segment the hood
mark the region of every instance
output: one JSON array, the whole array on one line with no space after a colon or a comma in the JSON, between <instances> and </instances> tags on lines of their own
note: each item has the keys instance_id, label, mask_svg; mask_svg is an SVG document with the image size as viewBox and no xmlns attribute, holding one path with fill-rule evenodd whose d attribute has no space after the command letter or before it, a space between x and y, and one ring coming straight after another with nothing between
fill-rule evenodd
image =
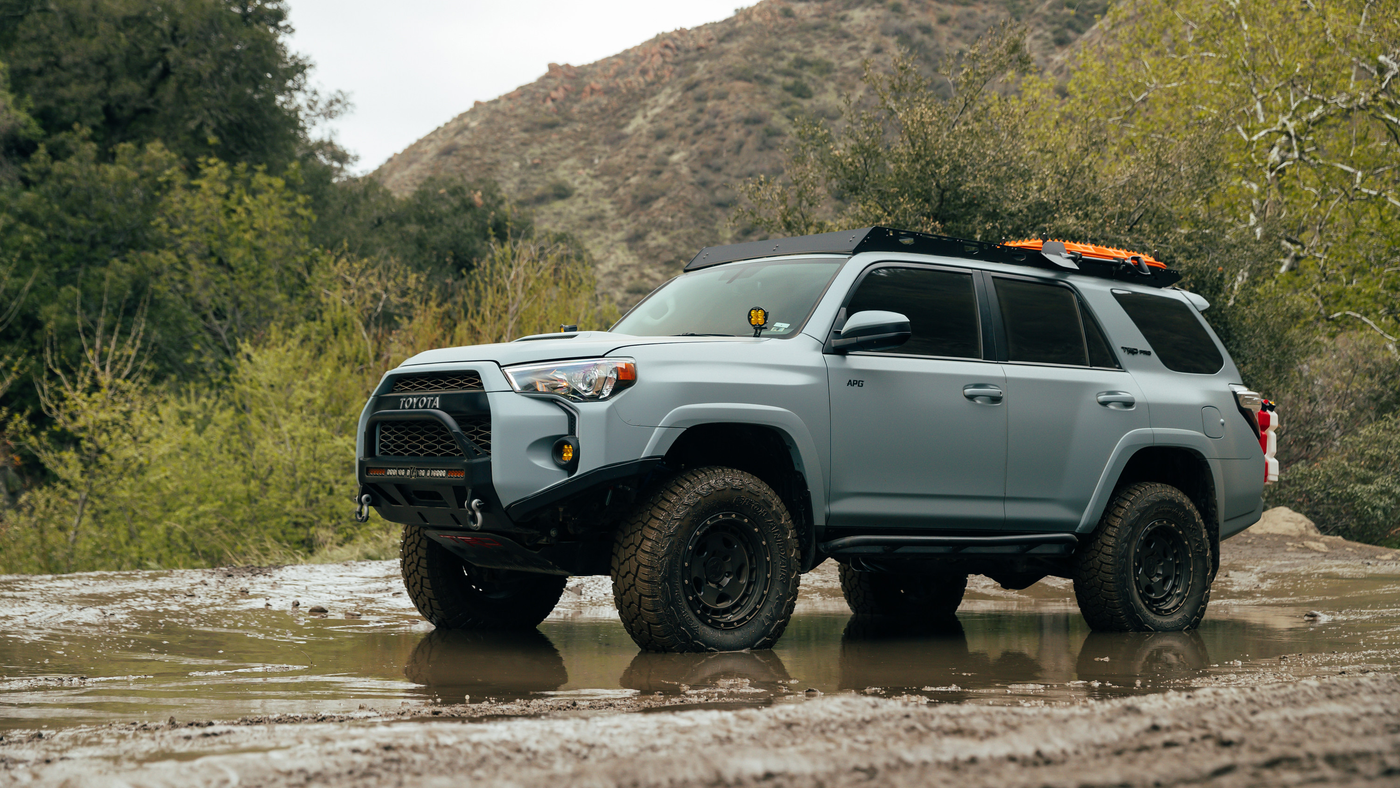
<instances>
[{"instance_id":1,"label":"hood","mask_svg":"<svg viewBox=\"0 0 1400 788\"><path fill-rule=\"evenodd\" d=\"M424 352L405 360L400 367L480 361L491 361L503 366L525 363L581 358L603 357L630 346L706 342L756 341L751 338L658 336L643 337L600 331L584 331L567 334L545 334L522 338L512 342L437 349Z\"/></svg>"}]
</instances>

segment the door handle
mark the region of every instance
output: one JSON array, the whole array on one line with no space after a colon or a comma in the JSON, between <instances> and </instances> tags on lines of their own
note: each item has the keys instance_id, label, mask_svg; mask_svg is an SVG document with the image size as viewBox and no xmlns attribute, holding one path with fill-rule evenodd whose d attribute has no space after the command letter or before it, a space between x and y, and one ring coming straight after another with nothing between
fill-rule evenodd
<instances>
[{"instance_id":1,"label":"door handle","mask_svg":"<svg viewBox=\"0 0 1400 788\"><path fill-rule=\"evenodd\" d=\"M963 396L969 400L983 404L997 404L1002 401L1004 394L1000 387L989 384L970 384L963 387Z\"/></svg>"},{"instance_id":2,"label":"door handle","mask_svg":"<svg viewBox=\"0 0 1400 788\"><path fill-rule=\"evenodd\" d=\"M1111 409L1122 410L1129 410L1135 407L1135 398L1131 393L1123 391L1104 391L1097 394L1096 399L1099 404Z\"/></svg>"}]
</instances>

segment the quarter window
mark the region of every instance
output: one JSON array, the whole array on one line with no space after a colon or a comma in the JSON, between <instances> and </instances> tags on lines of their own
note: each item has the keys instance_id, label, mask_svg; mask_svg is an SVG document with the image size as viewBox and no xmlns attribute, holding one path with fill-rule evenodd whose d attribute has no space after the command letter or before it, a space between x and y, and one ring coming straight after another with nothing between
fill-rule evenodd
<instances>
[{"instance_id":1,"label":"quarter window","mask_svg":"<svg viewBox=\"0 0 1400 788\"><path fill-rule=\"evenodd\" d=\"M995 278L994 282L1001 313L1007 334L1009 361L1020 362L1089 366L1089 355L1081 325L1077 298L1071 290L1062 286L1017 280Z\"/></svg>"},{"instance_id":2,"label":"quarter window","mask_svg":"<svg viewBox=\"0 0 1400 788\"><path fill-rule=\"evenodd\" d=\"M887 352L895 354L966 358L982 358L981 343L975 292L971 273L925 268L883 267L869 272L862 280L847 306L847 315L869 310L891 311L905 315L910 321L912 336L908 342Z\"/></svg>"},{"instance_id":3,"label":"quarter window","mask_svg":"<svg viewBox=\"0 0 1400 788\"><path fill-rule=\"evenodd\" d=\"M1192 307L1183 301L1170 297L1114 291L1114 296L1167 368L1178 372L1202 374L1214 374L1223 367L1224 358Z\"/></svg>"}]
</instances>

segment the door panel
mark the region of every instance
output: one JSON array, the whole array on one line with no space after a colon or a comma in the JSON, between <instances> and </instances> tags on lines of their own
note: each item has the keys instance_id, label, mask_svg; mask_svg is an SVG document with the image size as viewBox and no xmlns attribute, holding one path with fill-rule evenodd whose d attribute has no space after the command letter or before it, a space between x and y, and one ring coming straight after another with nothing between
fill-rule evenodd
<instances>
[{"instance_id":1,"label":"door panel","mask_svg":"<svg viewBox=\"0 0 1400 788\"><path fill-rule=\"evenodd\" d=\"M1072 289L1057 282L1002 276L990 276L1004 348L1008 423L1008 452L1005 509L1007 530L1050 532L1073 531L1079 524L1115 447L1128 431L1151 426L1147 403L1140 385L1122 369L1097 322Z\"/></svg>"},{"instance_id":2,"label":"door panel","mask_svg":"<svg viewBox=\"0 0 1400 788\"><path fill-rule=\"evenodd\" d=\"M1006 383L999 365L993 363L858 353L826 356L832 409L832 448L829 526L905 529L997 529L1003 525L1003 497L1007 452L1007 407L979 390L963 391L968 386L1003 389Z\"/></svg>"},{"instance_id":3,"label":"door panel","mask_svg":"<svg viewBox=\"0 0 1400 788\"><path fill-rule=\"evenodd\" d=\"M1006 527L1011 530L1034 531L1073 531L1078 525L1114 448L1127 431L1150 427L1146 399L1131 375L1120 370L1005 364L1009 443L1006 494Z\"/></svg>"}]
</instances>

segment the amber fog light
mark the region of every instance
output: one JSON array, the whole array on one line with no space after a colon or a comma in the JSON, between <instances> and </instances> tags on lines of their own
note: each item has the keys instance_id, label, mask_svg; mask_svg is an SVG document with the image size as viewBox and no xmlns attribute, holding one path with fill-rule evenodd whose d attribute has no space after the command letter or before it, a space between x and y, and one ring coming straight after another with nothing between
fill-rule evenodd
<instances>
[{"instance_id":1,"label":"amber fog light","mask_svg":"<svg viewBox=\"0 0 1400 788\"><path fill-rule=\"evenodd\" d=\"M579 447L577 439L573 437L564 437L555 442L552 451L553 461L560 467L572 473L578 465L579 453Z\"/></svg>"}]
</instances>

